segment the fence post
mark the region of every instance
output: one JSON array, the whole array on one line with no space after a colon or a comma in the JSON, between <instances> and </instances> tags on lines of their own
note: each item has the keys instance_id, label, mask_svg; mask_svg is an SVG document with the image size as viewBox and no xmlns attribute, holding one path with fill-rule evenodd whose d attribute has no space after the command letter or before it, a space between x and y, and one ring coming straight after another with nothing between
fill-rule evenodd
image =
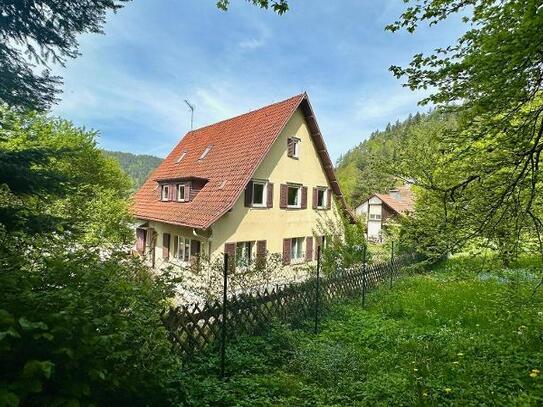
<instances>
[{"instance_id":1,"label":"fence post","mask_svg":"<svg viewBox=\"0 0 543 407\"><path fill-rule=\"evenodd\" d=\"M223 293L222 316L221 339L221 347L220 345L221 357L221 378L225 378L225 353L226 347L227 313L227 297L228 263L229 259L227 253L224 253L224 258L223 281Z\"/></svg>"},{"instance_id":2,"label":"fence post","mask_svg":"<svg viewBox=\"0 0 543 407\"><path fill-rule=\"evenodd\" d=\"M391 249L390 271L390 288L392 288L393 284L394 263L394 240L392 240Z\"/></svg>"},{"instance_id":3,"label":"fence post","mask_svg":"<svg viewBox=\"0 0 543 407\"><path fill-rule=\"evenodd\" d=\"M319 300L320 292L319 294L320 284L320 277L321 255L321 249L320 244L317 248L317 262L316 277L315 310L315 325L314 330L316 335L318 333L319 311Z\"/></svg>"},{"instance_id":4,"label":"fence post","mask_svg":"<svg viewBox=\"0 0 543 407\"><path fill-rule=\"evenodd\" d=\"M366 260L367 256L366 257L367 251L367 245L365 245L363 249L362 270L362 305L364 308L365 304L365 300L367 284L367 264Z\"/></svg>"}]
</instances>

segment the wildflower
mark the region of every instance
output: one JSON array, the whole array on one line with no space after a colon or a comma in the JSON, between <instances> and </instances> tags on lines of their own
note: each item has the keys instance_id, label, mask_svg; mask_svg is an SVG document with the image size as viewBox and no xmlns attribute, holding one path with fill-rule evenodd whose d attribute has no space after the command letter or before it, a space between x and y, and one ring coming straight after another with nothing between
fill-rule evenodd
<instances>
[{"instance_id":1,"label":"wildflower","mask_svg":"<svg viewBox=\"0 0 543 407\"><path fill-rule=\"evenodd\" d=\"M447 393L449 393L453 390L450 388L446 388L443 390Z\"/></svg>"},{"instance_id":2,"label":"wildflower","mask_svg":"<svg viewBox=\"0 0 543 407\"><path fill-rule=\"evenodd\" d=\"M423 396L426 397L428 396L428 393L427 392L423 392Z\"/></svg>"},{"instance_id":3,"label":"wildflower","mask_svg":"<svg viewBox=\"0 0 543 407\"><path fill-rule=\"evenodd\" d=\"M540 370L536 369L532 369L530 373L529 374L530 377L535 378L540 374Z\"/></svg>"},{"instance_id":4,"label":"wildflower","mask_svg":"<svg viewBox=\"0 0 543 407\"><path fill-rule=\"evenodd\" d=\"M419 370L416 368L414 368L413 371L416 372Z\"/></svg>"},{"instance_id":5,"label":"wildflower","mask_svg":"<svg viewBox=\"0 0 543 407\"><path fill-rule=\"evenodd\" d=\"M459 364L459 361L453 361L453 364Z\"/></svg>"},{"instance_id":6,"label":"wildflower","mask_svg":"<svg viewBox=\"0 0 543 407\"><path fill-rule=\"evenodd\" d=\"M456 353L458 354L456 355L461 357L465 355L462 353Z\"/></svg>"}]
</instances>

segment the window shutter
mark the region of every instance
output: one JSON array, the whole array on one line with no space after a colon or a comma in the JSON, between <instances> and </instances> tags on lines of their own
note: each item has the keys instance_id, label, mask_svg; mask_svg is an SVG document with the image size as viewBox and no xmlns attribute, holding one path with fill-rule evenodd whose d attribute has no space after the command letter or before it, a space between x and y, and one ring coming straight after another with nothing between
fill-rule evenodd
<instances>
[{"instance_id":1,"label":"window shutter","mask_svg":"<svg viewBox=\"0 0 543 407\"><path fill-rule=\"evenodd\" d=\"M291 261L291 239L283 239L283 265L290 265Z\"/></svg>"},{"instance_id":2,"label":"window shutter","mask_svg":"<svg viewBox=\"0 0 543 407\"><path fill-rule=\"evenodd\" d=\"M331 209L332 193L331 189L327 189L327 209Z\"/></svg>"},{"instance_id":3,"label":"window shutter","mask_svg":"<svg viewBox=\"0 0 543 407\"><path fill-rule=\"evenodd\" d=\"M266 244L267 244L266 240L260 240L256 242L256 266L262 268L266 266L266 262L267 250Z\"/></svg>"},{"instance_id":4,"label":"window shutter","mask_svg":"<svg viewBox=\"0 0 543 407\"><path fill-rule=\"evenodd\" d=\"M267 247L267 241L265 240L261 240L257 241L257 250L256 252L257 258L262 258L266 256Z\"/></svg>"},{"instance_id":5,"label":"window shutter","mask_svg":"<svg viewBox=\"0 0 543 407\"><path fill-rule=\"evenodd\" d=\"M175 192L176 184L169 184L169 195L168 199L169 201L173 201L175 198Z\"/></svg>"},{"instance_id":6,"label":"window shutter","mask_svg":"<svg viewBox=\"0 0 543 407\"><path fill-rule=\"evenodd\" d=\"M137 239L136 244L136 250L141 254L143 254L145 249L146 237L146 233L145 229L140 228L136 228L136 235Z\"/></svg>"},{"instance_id":7,"label":"window shutter","mask_svg":"<svg viewBox=\"0 0 543 407\"><path fill-rule=\"evenodd\" d=\"M302 189L301 210L302 209L306 209L307 207L307 196L308 188L305 186L303 186Z\"/></svg>"},{"instance_id":8,"label":"window shutter","mask_svg":"<svg viewBox=\"0 0 543 407\"><path fill-rule=\"evenodd\" d=\"M288 205L288 186L285 184L281 184L280 187L280 208L282 209L286 209Z\"/></svg>"},{"instance_id":9,"label":"window shutter","mask_svg":"<svg viewBox=\"0 0 543 407\"><path fill-rule=\"evenodd\" d=\"M294 155L294 150L295 148L294 143L294 139L292 138L288 138L287 141L287 153L288 157L293 157Z\"/></svg>"},{"instance_id":10,"label":"window shutter","mask_svg":"<svg viewBox=\"0 0 543 407\"><path fill-rule=\"evenodd\" d=\"M163 233L163 259L167 260L169 259L170 243L170 234L168 233Z\"/></svg>"},{"instance_id":11,"label":"window shutter","mask_svg":"<svg viewBox=\"0 0 543 407\"><path fill-rule=\"evenodd\" d=\"M313 260L313 238L312 236L306 238L306 261L309 262Z\"/></svg>"},{"instance_id":12,"label":"window shutter","mask_svg":"<svg viewBox=\"0 0 543 407\"><path fill-rule=\"evenodd\" d=\"M235 269L235 262L236 244L234 243L226 243L224 249L224 253L228 255L228 271L232 273Z\"/></svg>"},{"instance_id":13,"label":"window shutter","mask_svg":"<svg viewBox=\"0 0 543 407\"><path fill-rule=\"evenodd\" d=\"M268 183L267 186L267 206L268 208L272 208L273 206L273 183Z\"/></svg>"},{"instance_id":14,"label":"window shutter","mask_svg":"<svg viewBox=\"0 0 543 407\"><path fill-rule=\"evenodd\" d=\"M249 181L245 189L245 207L251 207L252 205L252 201L253 185L253 181Z\"/></svg>"},{"instance_id":15,"label":"window shutter","mask_svg":"<svg viewBox=\"0 0 543 407\"><path fill-rule=\"evenodd\" d=\"M189 202L191 201L190 194L191 189L190 187L190 183L187 182L184 187L184 200L185 202Z\"/></svg>"},{"instance_id":16,"label":"window shutter","mask_svg":"<svg viewBox=\"0 0 543 407\"><path fill-rule=\"evenodd\" d=\"M317 188L313 188L312 191L312 207L313 209L317 209L318 205L318 190Z\"/></svg>"},{"instance_id":17,"label":"window shutter","mask_svg":"<svg viewBox=\"0 0 543 407\"><path fill-rule=\"evenodd\" d=\"M159 200L160 201L162 197L161 195L162 193L162 185L160 184L159 183L155 191L156 192L156 196L157 200Z\"/></svg>"}]
</instances>

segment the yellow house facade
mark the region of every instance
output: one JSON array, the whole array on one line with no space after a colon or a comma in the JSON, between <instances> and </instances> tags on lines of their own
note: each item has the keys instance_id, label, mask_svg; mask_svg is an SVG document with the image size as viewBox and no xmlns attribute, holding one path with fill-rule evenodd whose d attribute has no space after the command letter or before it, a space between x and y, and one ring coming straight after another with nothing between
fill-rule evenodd
<instances>
[{"instance_id":1,"label":"yellow house facade","mask_svg":"<svg viewBox=\"0 0 543 407\"><path fill-rule=\"evenodd\" d=\"M218 258L226 253L238 263L246 264L271 253L278 253L286 266L315 262L318 247L324 244L326 228L341 229L340 211L347 210L307 95L303 94L228 120L188 133L136 194L133 210L137 221L137 250L146 255L156 268L172 264L184 264L199 256Z\"/></svg>"}]
</instances>

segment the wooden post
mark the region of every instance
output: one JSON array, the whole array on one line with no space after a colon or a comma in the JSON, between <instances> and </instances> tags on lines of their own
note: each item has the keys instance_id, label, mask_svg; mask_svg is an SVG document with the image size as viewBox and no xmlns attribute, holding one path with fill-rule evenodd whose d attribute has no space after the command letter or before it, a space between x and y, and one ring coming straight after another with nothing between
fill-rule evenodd
<instances>
[{"instance_id":1,"label":"wooden post","mask_svg":"<svg viewBox=\"0 0 543 407\"><path fill-rule=\"evenodd\" d=\"M367 247L365 244L363 251L362 275L362 305L364 308L365 304L365 300L367 284L367 268L366 257Z\"/></svg>"},{"instance_id":2,"label":"wooden post","mask_svg":"<svg viewBox=\"0 0 543 407\"><path fill-rule=\"evenodd\" d=\"M393 284L394 263L394 242L392 239L391 246L391 251L390 276L390 288L392 288Z\"/></svg>"},{"instance_id":3,"label":"wooden post","mask_svg":"<svg viewBox=\"0 0 543 407\"><path fill-rule=\"evenodd\" d=\"M223 283L223 293L222 316L221 341L221 378L225 378L225 353L226 347L227 313L227 291L228 269L228 265L229 257L227 253L224 253Z\"/></svg>"},{"instance_id":4,"label":"wooden post","mask_svg":"<svg viewBox=\"0 0 543 407\"><path fill-rule=\"evenodd\" d=\"M319 311L319 300L320 292L319 294L320 284L320 277L321 255L321 247L320 244L317 248L317 262L316 277L315 308L315 325L314 330L316 335L318 333Z\"/></svg>"}]
</instances>

